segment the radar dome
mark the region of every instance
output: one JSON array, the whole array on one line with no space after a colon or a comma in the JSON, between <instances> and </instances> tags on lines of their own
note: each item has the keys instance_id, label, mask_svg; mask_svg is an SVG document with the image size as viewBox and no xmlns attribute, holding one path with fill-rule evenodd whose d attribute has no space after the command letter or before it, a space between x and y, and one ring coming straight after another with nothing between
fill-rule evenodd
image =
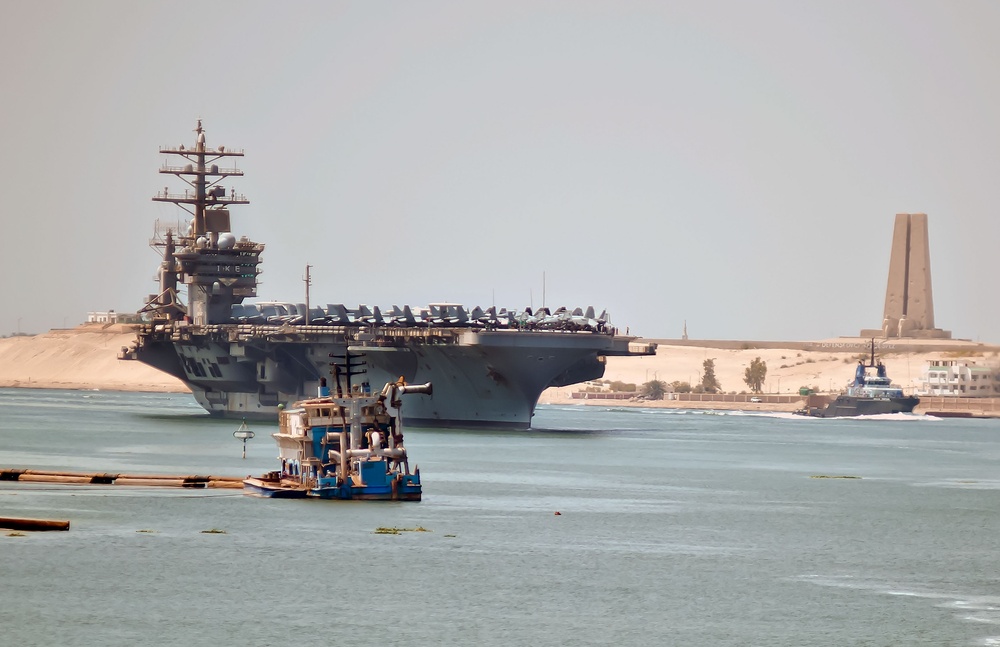
<instances>
[{"instance_id":1,"label":"radar dome","mask_svg":"<svg viewBox=\"0 0 1000 647\"><path fill-rule=\"evenodd\" d=\"M218 248L222 250L229 250L233 248L235 244L236 240L235 235L229 232L221 233L218 240Z\"/></svg>"}]
</instances>

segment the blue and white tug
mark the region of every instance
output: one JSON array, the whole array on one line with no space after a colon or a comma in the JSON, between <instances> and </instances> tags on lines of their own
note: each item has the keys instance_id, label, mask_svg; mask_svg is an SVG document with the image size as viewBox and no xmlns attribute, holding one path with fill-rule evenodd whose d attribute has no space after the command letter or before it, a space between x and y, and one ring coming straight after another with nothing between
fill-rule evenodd
<instances>
[{"instance_id":1,"label":"blue and white tug","mask_svg":"<svg viewBox=\"0 0 1000 647\"><path fill-rule=\"evenodd\" d=\"M432 394L432 384L408 385L401 379L394 383L387 383L381 392L373 394L363 385L350 385L351 366L348 360L345 390L340 387L341 376L335 366L336 395L331 395L323 379L321 383L319 397L299 401L279 414L279 431L273 435L278 445L281 468L258 477L249 477L243 481L245 493L270 498L303 498L418 501L422 498L419 468L410 472L403 436L401 397L406 394Z\"/></svg>"}]
</instances>

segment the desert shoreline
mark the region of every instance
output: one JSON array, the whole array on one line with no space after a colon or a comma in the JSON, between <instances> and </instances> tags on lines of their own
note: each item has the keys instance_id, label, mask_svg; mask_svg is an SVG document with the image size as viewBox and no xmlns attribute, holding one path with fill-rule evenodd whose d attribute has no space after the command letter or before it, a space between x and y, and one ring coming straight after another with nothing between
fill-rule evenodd
<instances>
[{"instance_id":1,"label":"desert shoreline","mask_svg":"<svg viewBox=\"0 0 1000 647\"><path fill-rule=\"evenodd\" d=\"M122 383L96 383L92 382L86 383L39 381L22 382L18 380L10 381L2 380L0 384L0 388L11 389L61 390L76 391L110 391L140 393L191 393L190 389L183 385L177 386L170 384L159 385Z\"/></svg>"},{"instance_id":2,"label":"desert shoreline","mask_svg":"<svg viewBox=\"0 0 1000 647\"><path fill-rule=\"evenodd\" d=\"M707 359L714 362L716 376L724 393L749 393L743 378L748 364L759 356L768 366L763 393L797 397L800 387L814 388L821 393L838 393L848 382L868 340L848 338L811 342L764 342L660 340L656 356L606 357L605 382L616 381L640 386L649 381L700 383ZM0 388L16 388L181 393L191 392L182 381L139 362L118 360L118 352L136 339L130 326L119 324L86 324L70 329L56 329L35 336L17 336L0 339ZM958 341L928 343L924 351L919 341L907 341L905 351L889 345L879 358L886 364L890 377L910 394L915 391L928 360L958 359L997 365L999 347ZM589 400L573 398L573 393L589 387L586 383L544 390L538 404L647 408L792 411L804 405L800 397L791 402L699 402L680 400Z\"/></svg>"}]
</instances>

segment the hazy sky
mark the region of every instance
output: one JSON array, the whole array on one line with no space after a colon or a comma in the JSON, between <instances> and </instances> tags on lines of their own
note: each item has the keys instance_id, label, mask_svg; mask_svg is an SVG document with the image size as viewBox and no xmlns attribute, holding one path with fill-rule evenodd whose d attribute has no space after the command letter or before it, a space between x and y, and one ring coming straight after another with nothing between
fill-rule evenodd
<instances>
[{"instance_id":1,"label":"hazy sky","mask_svg":"<svg viewBox=\"0 0 1000 647\"><path fill-rule=\"evenodd\" d=\"M805 340L852 334L881 323L894 213L928 213L936 322L959 337L1000 343L1000 304L995 289L1000 167L1000 3L968 1L496 2L68 2L7 1L0 29L0 142L0 333L40 331L81 322L89 310L135 311L152 291L159 257L147 246L155 220L176 221L182 210L149 200L161 187L184 188L175 178L158 174L161 146L193 143L196 118L203 118L209 144L246 149L238 188L252 203L234 210L234 233L266 243L260 298L302 302L304 265L313 265L313 302L419 305L445 300L483 306L534 307L545 304L607 308L617 326L648 337L679 337L686 319L690 337Z\"/></svg>"}]
</instances>

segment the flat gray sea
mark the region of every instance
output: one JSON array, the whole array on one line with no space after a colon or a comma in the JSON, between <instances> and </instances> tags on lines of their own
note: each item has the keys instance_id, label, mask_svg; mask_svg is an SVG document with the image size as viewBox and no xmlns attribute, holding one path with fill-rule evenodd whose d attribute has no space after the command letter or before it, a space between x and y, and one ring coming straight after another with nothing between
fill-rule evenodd
<instances>
[{"instance_id":1,"label":"flat gray sea","mask_svg":"<svg viewBox=\"0 0 1000 647\"><path fill-rule=\"evenodd\" d=\"M0 483L0 515L70 519L71 531L12 535L0 530L0 645L256 645L567 645L866 645L1000 645L1000 421L941 419L908 416L831 420L745 413L541 406L531 433L409 429L405 443L425 485L420 503L277 501L252 498L233 491ZM271 425L255 422L245 461L233 433L239 422L209 419L186 395L0 389L0 467L243 476L276 468ZM374 535L376 527L417 528L430 531Z\"/></svg>"}]
</instances>

